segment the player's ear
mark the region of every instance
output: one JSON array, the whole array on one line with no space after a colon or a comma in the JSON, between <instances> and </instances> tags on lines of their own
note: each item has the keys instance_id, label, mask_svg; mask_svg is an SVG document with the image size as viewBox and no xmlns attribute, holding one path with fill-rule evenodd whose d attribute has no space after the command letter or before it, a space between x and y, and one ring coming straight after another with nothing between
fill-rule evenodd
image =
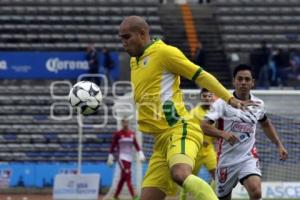
<instances>
[{"instance_id":1,"label":"player's ear","mask_svg":"<svg viewBox=\"0 0 300 200\"><path fill-rule=\"evenodd\" d=\"M144 38L146 38L146 30L143 28L142 27L139 31L140 35Z\"/></svg>"},{"instance_id":2,"label":"player's ear","mask_svg":"<svg viewBox=\"0 0 300 200\"><path fill-rule=\"evenodd\" d=\"M256 81L253 77L252 81L252 85L251 88L254 88L256 84Z\"/></svg>"},{"instance_id":3,"label":"player's ear","mask_svg":"<svg viewBox=\"0 0 300 200\"><path fill-rule=\"evenodd\" d=\"M233 76L232 81L232 86L235 86L235 82L234 84L235 81L235 78Z\"/></svg>"}]
</instances>

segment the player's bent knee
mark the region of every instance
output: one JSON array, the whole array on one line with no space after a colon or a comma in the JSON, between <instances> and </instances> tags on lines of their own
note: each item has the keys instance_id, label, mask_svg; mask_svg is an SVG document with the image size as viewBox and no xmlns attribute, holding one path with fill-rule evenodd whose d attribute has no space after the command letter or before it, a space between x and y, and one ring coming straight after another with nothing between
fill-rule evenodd
<instances>
[{"instance_id":1,"label":"player's bent knee","mask_svg":"<svg viewBox=\"0 0 300 200\"><path fill-rule=\"evenodd\" d=\"M169 166L171 170L171 176L174 181L180 185L182 185L185 179L192 173L192 169L194 164L192 159L187 156L183 154L176 154L171 158L169 162Z\"/></svg>"},{"instance_id":2,"label":"player's bent knee","mask_svg":"<svg viewBox=\"0 0 300 200\"><path fill-rule=\"evenodd\" d=\"M182 185L185 179L191 174L192 170L191 166L190 166L186 164L180 163L182 164L177 164L172 167L171 170L171 176L174 181L180 185Z\"/></svg>"}]
</instances>

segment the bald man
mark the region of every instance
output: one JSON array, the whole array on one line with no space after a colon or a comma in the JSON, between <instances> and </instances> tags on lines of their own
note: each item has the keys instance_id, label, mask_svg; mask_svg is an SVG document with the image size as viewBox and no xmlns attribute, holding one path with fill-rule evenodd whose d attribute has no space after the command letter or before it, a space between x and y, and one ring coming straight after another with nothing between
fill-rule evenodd
<instances>
[{"instance_id":1,"label":"bald man","mask_svg":"<svg viewBox=\"0 0 300 200\"><path fill-rule=\"evenodd\" d=\"M199 86L204 87L211 91L226 102L234 107L241 108L247 104L235 98L210 74L187 59L181 51L173 46L167 45L162 41L158 39L150 40L149 27L145 20L138 16L129 16L124 19L119 28L119 33L124 49L131 57L130 63L131 71L131 80L134 90L134 99L138 112L138 123L140 131L147 134L152 134L155 139L152 156L151 156L148 169L144 178L141 196L141 200L161 200L165 199L166 195L170 195L177 191L176 183L181 186L187 191L192 193L196 200L217 200L215 194L209 185L204 181L198 177L192 174L197 154L202 145L203 135L198 124L192 122L186 109L182 97L182 93L179 87L180 83L180 75L197 83Z\"/></svg>"}]
</instances>

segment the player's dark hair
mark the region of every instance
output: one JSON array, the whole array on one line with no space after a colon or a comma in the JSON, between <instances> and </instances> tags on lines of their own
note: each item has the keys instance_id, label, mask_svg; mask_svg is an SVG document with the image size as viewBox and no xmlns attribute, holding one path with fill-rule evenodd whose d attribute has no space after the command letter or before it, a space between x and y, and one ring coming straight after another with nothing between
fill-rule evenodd
<instances>
[{"instance_id":1,"label":"player's dark hair","mask_svg":"<svg viewBox=\"0 0 300 200\"><path fill-rule=\"evenodd\" d=\"M235 78L238 72L241 71L246 70L250 71L252 78L253 76L252 67L246 64L241 64L237 66L234 68L233 74L233 78Z\"/></svg>"},{"instance_id":2,"label":"player's dark hair","mask_svg":"<svg viewBox=\"0 0 300 200\"><path fill-rule=\"evenodd\" d=\"M209 90L205 88L202 88L200 92L200 94L204 93L205 92L209 92Z\"/></svg>"}]
</instances>

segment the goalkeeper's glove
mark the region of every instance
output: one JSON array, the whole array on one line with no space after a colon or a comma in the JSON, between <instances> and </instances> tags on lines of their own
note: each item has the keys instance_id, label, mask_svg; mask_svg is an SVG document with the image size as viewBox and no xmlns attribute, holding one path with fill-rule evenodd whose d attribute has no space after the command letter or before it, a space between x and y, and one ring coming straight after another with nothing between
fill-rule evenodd
<instances>
[{"instance_id":1,"label":"goalkeeper's glove","mask_svg":"<svg viewBox=\"0 0 300 200\"><path fill-rule=\"evenodd\" d=\"M143 152L144 151L140 151L138 152L139 156L139 160L142 162L146 160L145 156Z\"/></svg>"},{"instance_id":2,"label":"goalkeeper's glove","mask_svg":"<svg viewBox=\"0 0 300 200\"><path fill-rule=\"evenodd\" d=\"M112 166L114 161L114 157L113 154L109 153L107 161L107 165L110 166Z\"/></svg>"}]
</instances>

